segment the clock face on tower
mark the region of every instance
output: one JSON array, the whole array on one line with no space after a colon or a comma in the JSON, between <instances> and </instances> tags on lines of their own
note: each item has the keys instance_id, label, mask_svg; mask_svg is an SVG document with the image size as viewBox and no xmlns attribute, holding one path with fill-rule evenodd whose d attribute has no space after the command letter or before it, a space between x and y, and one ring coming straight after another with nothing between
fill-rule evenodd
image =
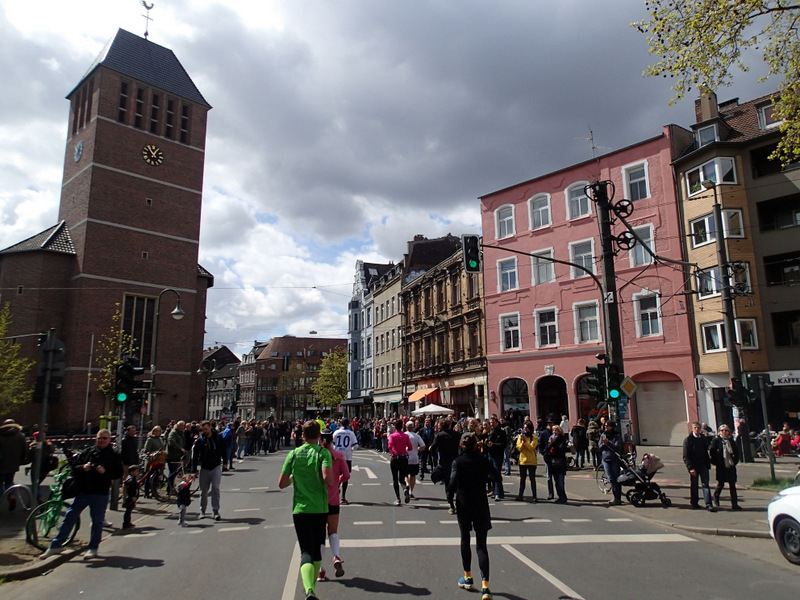
<instances>
[{"instance_id":1,"label":"clock face on tower","mask_svg":"<svg viewBox=\"0 0 800 600\"><path fill-rule=\"evenodd\" d=\"M83 141L78 141L76 145L75 144L73 159L74 157L74 162L78 163L82 155L83 149Z\"/></svg>"},{"instance_id":2,"label":"clock face on tower","mask_svg":"<svg viewBox=\"0 0 800 600\"><path fill-rule=\"evenodd\" d=\"M164 161L164 153L159 147L154 144L146 144L142 150L142 159L148 164L152 166L160 166Z\"/></svg>"}]
</instances>

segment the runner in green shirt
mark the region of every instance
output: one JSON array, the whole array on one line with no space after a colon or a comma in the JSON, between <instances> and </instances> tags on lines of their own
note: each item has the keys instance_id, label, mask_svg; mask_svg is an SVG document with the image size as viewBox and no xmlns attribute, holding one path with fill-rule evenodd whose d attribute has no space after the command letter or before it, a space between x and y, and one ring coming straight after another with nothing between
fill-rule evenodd
<instances>
[{"instance_id":1,"label":"runner in green shirt","mask_svg":"<svg viewBox=\"0 0 800 600\"><path fill-rule=\"evenodd\" d=\"M289 453L282 468L279 483L280 490L294 484L293 505L293 521L301 553L300 573L306 595L306 600L317 600L315 593L315 585L321 562L321 547L325 543L328 506L327 485L334 485L334 476L332 468L332 456L328 450L318 445L320 434L320 427L318 421L312 420L303 424L303 436L305 443Z\"/></svg>"}]
</instances>

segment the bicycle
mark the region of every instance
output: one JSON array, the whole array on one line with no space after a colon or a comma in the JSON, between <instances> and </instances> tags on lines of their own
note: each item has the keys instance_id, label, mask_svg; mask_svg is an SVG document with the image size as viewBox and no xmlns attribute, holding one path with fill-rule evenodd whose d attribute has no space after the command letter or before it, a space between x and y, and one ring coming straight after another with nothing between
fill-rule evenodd
<instances>
[{"instance_id":1,"label":"bicycle","mask_svg":"<svg viewBox=\"0 0 800 600\"><path fill-rule=\"evenodd\" d=\"M611 485L601 461L595 469L595 476L597 487L603 494L607 494L611 493ZM631 452L620 454L620 458L627 464L629 468L635 468L636 454L635 449Z\"/></svg>"},{"instance_id":2,"label":"bicycle","mask_svg":"<svg viewBox=\"0 0 800 600\"><path fill-rule=\"evenodd\" d=\"M11 510L14 501L18 502L25 511L29 510L33 505L33 494L29 486L22 484L15 484L8 488L7 488L0 498L0 507L8 507L7 510Z\"/></svg>"},{"instance_id":3,"label":"bicycle","mask_svg":"<svg viewBox=\"0 0 800 600\"><path fill-rule=\"evenodd\" d=\"M167 451L159 451L152 455L148 454L144 456L144 462L149 461L149 464L143 475L137 480L139 485L144 485L144 493L145 497L152 497L159 501L164 502L168 500L168 483L167 476L164 474L166 462Z\"/></svg>"},{"instance_id":4,"label":"bicycle","mask_svg":"<svg viewBox=\"0 0 800 600\"><path fill-rule=\"evenodd\" d=\"M62 496L63 483L69 476L71 472L71 467L65 463L54 476L55 484L50 486L51 492L49 500L37 506L26 519L26 542L41 550L47 550L52 539L58 531L58 525L64 514L71 504L65 501ZM80 526L80 519L78 518L63 545L68 545L74 538Z\"/></svg>"},{"instance_id":5,"label":"bicycle","mask_svg":"<svg viewBox=\"0 0 800 600\"><path fill-rule=\"evenodd\" d=\"M188 458L187 460L181 461L178 467L169 479L169 483L167 492L168 500L171 500L173 496L177 497L177 487L174 482L182 480L188 475L193 475L189 469ZM188 481L190 488L190 495L194 495L199 489L197 478L193 478Z\"/></svg>"}]
</instances>

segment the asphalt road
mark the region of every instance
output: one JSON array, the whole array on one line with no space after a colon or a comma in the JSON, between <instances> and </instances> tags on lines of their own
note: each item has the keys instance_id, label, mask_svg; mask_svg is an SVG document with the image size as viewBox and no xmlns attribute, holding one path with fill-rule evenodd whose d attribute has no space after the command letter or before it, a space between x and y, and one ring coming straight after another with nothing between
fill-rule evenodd
<instances>
[{"instance_id":1,"label":"asphalt road","mask_svg":"<svg viewBox=\"0 0 800 600\"><path fill-rule=\"evenodd\" d=\"M492 502L493 528L489 535L492 590L496 599L517 600L570 598L581 599L748 599L759 596L777 600L797 597L797 568L775 559L774 543L767 540L719 540L677 532L615 509L593 505L563 505L508 502ZM274 455L249 458L223 477L222 520L199 519L199 500L190 506L190 527L179 528L175 514L140 517L133 532L109 537L101 543L99 560L83 561L77 557L59 565L42 577L4 584L0 589L3 599L29 598L88 599L131 594L141 597L183 597L196 599L250 596L274 600L303 599L298 574L299 557L291 517L291 490L278 491L277 482L285 451ZM424 482L418 486L412 503L395 508L387 457L372 451L357 451L348 498L352 504L342 507L340 531L346 575L338 580L332 574L330 551L326 555L330 580L316 585L320 600L358 600L378 597L395 598L477 599L479 594L458 589L455 582L462 573L456 517L447 514L443 487ZM517 480L506 484L507 497L513 497ZM473 557L473 573L478 577L477 559ZM547 494L540 484L539 498Z\"/></svg>"}]
</instances>

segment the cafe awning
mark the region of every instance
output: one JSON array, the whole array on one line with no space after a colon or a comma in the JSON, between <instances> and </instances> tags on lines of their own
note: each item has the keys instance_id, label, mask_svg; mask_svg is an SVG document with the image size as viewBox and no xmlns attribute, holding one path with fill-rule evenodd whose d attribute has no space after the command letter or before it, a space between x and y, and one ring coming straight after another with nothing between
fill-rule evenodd
<instances>
[{"instance_id":1,"label":"cafe awning","mask_svg":"<svg viewBox=\"0 0 800 600\"><path fill-rule=\"evenodd\" d=\"M428 388L415 391L409 397L409 402L415 402L420 400L424 398L427 399L431 396L438 394L440 388Z\"/></svg>"}]
</instances>

